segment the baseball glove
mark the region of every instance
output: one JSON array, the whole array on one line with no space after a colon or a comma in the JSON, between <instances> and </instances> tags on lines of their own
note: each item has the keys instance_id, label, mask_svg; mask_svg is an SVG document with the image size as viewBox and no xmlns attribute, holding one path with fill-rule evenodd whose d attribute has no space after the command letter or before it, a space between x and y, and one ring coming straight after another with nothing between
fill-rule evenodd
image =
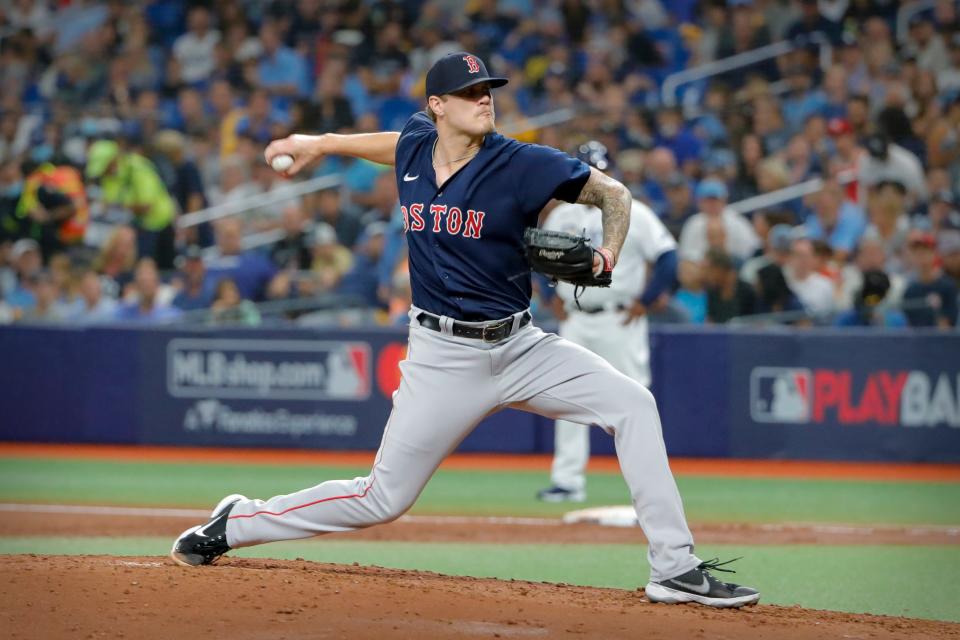
<instances>
[{"instance_id":1,"label":"baseball glove","mask_svg":"<svg viewBox=\"0 0 960 640\"><path fill-rule=\"evenodd\" d=\"M612 279L612 260L606 254L593 248L585 237L566 233L535 228L526 228L524 236L528 260L532 269L560 281L566 282L579 287L593 286L604 287L610 286ZM603 268L598 274L594 270L594 254L600 255Z\"/></svg>"}]
</instances>

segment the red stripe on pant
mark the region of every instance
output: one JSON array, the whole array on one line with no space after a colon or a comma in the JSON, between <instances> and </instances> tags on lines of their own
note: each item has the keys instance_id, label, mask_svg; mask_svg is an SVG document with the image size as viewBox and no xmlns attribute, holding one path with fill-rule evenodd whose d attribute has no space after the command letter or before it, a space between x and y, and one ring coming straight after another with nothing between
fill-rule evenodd
<instances>
[{"instance_id":1,"label":"red stripe on pant","mask_svg":"<svg viewBox=\"0 0 960 640\"><path fill-rule=\"evenodd\" d=\"M251 518L260 515L269 515L278 517L290 512L325 502L344 499L363 499L374 485L375 478L371 482L361 494L357 494L331 497L292 507L278 513L267 511L259 511L252 514L246 515L229 516L228 519Z\"/></svg>"}]
</instances>

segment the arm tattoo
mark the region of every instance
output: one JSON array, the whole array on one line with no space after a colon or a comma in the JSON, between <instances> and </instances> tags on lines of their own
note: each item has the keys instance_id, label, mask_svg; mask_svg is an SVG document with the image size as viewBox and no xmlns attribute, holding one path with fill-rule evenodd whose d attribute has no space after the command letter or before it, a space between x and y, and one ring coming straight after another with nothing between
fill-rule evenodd
<instances>
[{"instance_id":1,"label":"arm tattoo","mask_svg":"<svg viewBox=\"0 0 960 640\"><path fill-rule=\"evenodd\" d=\"M591 168L591 173L576 202L598 207L602 210L603 246L610 248L614 253L615 258L618 257L629 227L632 202L632 197L629 191L624 185L594 168Z\"/></svg>"}]
</instances>

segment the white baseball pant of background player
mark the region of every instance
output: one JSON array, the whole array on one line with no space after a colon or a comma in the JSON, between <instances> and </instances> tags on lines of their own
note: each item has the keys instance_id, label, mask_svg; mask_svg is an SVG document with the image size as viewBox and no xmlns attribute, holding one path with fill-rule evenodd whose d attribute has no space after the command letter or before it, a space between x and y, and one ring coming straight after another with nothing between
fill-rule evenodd
<instances>
[{"instance_id":1,"label":"white baseball pant of background player","mask_svg":"<svg viewBox=\"0 0 960 640\"><path fill-rule=\"evenodd\" d=\"M646 388L620 373L600 357L579 346L529 324L498 344L452 335L452 318L441 317L441 333L420 326L415 318L421 309L412 308L408 355L401 365L402 380L393 398L393 407L370 475L349 480L328 481L311 488L263 501L244 499L235 504L226 526L227 543L233 548L361 528L392 521L410 508L438 466L485 416L508 406L578 423L600 425L615 438L616 451L642 528L649 541L648 557L653 581L668 579L697 567L701 562L693 553L693 540L686 523L681 500L667 460L658 412L652 395ZM513 315L515 328L519 326L522 314Z\"/></svg>"},{"instance_id":2,"label":"white baseball pant of background player","mask_svg":"<svg viewBox=\"0 0 960 640\"><path fill-rule=\"evenodd\" d=\"M563 301L567 317L559 325L559 335L590 350L604 359L620 372L646 387L650 386L650 355L647 318L642 316L624 326L625 312L617 309L630 306L643 292L646 282L647 263L654 263L660 255L677 247L675 240L653 211L641 202L633 200L630 227L613 274L613 282L609 288L588 287L579 297L580 306L586 310L605 309L594 314L578 310L574 300L574 286L560 282L555 291ZM566 420L557 420L555 427L555 450L550 479L554 486L568 490L579 500L585 499L586 479L585 474L590 452L589 427ZM602 239L602 214L599 209L585 205L563 203L552 210L542 226L548 229L575 234L584 233L596 247Z\"/></svg>"}]
</instances>

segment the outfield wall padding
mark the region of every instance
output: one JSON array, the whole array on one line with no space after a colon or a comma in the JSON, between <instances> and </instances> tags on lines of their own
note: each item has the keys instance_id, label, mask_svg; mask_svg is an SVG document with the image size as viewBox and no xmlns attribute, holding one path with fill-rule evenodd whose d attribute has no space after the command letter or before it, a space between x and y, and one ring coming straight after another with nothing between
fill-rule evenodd
<instances>
[{"instance_id":1,"label":"outfield wall padding","mask_svg":"<svg viewBox=\"0 0 960 640\"><path fill-rule=\"evenodd\" d=\"M398 380L397 363L404 355L405 331L398 329L338 330L286 329L233 330L129 327L73 328L11 326L0 328L0 440L15 441L344 449L376 449ZM653 389L660 407L668 451L675 456L960 462L960 335L929 332L752 330L722 328L656 327L651 334ZM532 414L507 409L486 419L461 445L460 451L531 453L552 450L552 423ZM594 428L590 439L595 454L613 454L612 438Z\"/></svg>"}]
</instances>

